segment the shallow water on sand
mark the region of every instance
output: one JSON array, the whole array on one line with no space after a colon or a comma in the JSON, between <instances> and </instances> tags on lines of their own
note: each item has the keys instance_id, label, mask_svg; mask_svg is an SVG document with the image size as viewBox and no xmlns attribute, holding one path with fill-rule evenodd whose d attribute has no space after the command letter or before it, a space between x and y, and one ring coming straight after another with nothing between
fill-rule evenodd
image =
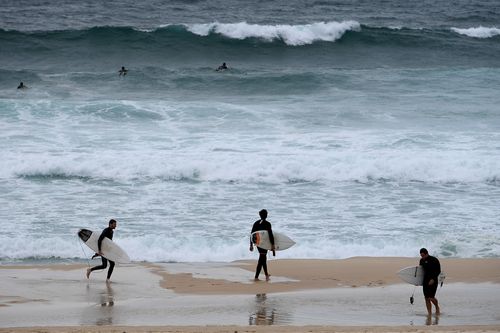
<instances>
[{"instance_id":1,"label":"shallow water on sand","mask_svg":"<svg viewBox=\"0 0 500 333\"><path fill-rule=\"evenodd\" d=\"M428 320L421 290L408 285L392 285L381 287L342 287L331 289L312 290L282 293L259 293L255 295L208 295L177 294L159 286L160 277L143 266L120 267L120 275L111 284L106 284L104 273L94 273L89 281L84 278L84 268L78 269L10 268L0 269L0 276L3 282L0 286L0 327L86 325L234 325L292 325L391 326L424 325L428 324L445 326L456 325L499 325L497 301L500 294L500 285L488 283L471 284L461 283L446 284L438 290L437 296L441 301L442 315ZM219 276L213 272L225 272L225 268L216 263L210 270L203 262L196 271L211 279ZM235 267L229 267L227 274L236 276ZM195 265L187 265L183 273L189 273ZM415 292L415 303L411 305L408 298ZM241 269L240 278L249 275L248 271ZM179 274L183 267L178 266L172 270Z\"/></svg>"}]
</instances>

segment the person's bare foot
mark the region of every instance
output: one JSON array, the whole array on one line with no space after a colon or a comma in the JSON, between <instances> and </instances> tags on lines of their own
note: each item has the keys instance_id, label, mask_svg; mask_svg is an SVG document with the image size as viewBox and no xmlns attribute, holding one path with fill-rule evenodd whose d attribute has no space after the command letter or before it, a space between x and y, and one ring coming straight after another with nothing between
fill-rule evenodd
<instances>
[{"instance_id":1,"label":"person's bare foot","mask_svg":"<svg viewBox=\"0 0 500 333\"><path fill-rule=\"evenodd\" d=\"M86 272L86 277L88 280L91 272L91 270L89 267Z\"/></svg>"},{"instance_id":2,"label":"person's bare foot","mask_svg":"<svg viewBox=\"0 0 500 333\"><path fill-rule=\"evenodd\" d=\"M254 280L255 282L260 281L259 278L254 278Z\"/></svg>"},{"instance_id":3,"label":"person's bare foot","mask_svg":"<svg viewBox=\"0 0 500 333\"><path fill-rule=\"evenodd\" d=\"M269 281L271 276L269 273L267 276L266 274L266 281Z\"/></svg>"}]
</instances>

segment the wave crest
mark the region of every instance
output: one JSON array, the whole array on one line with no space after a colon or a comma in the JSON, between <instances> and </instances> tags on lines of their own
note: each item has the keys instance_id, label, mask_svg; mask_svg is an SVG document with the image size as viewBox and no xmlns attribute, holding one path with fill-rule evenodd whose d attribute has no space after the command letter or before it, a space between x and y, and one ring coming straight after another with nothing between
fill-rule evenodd
<instances>
[{"instance_id":1,"label":"wave crest","mask_svg":"<svg viewBox=\"0 0 500 333\"><path fill-rule=\"evenodd\" d=\"M452 27L451 30L459 34L469 36L467 37L480 38L490 38L495 36L500 35L500 29L499 29L495 27L488 27L478 26L480 27L475 27L463 29L457 28Z\"/></svg>"},{"instance_id":2,"label":"wave crest","mask_svg":"<svg viewBox=\"0 0 500 333\"><path fill-rule=\"evenodd\" d=\"M235 39L258 38L268 41L281 40L288 45L297 46L311 44L317 41L325 41L332 42L338 40L348 31L360 31L361 27L359 23L355 21L349 21L337 22L333 21L331 22L318 22L302 25L267 25L249 24L245 22L226 24L217 22L205 24L196 24L186 25L187 30L197 35L203 36L207 36L213 33L218 34Z\"/></svg>"},{"instance_id":3,"label":"wave crest","mask_svg":"<svg viewBox=\"0 0 500 333\"><path fill-rule=\"evenodd\" d=\"M442 183L475 183L480 182L495 185L499 176L500 163L495 156L460 152L428 152L406 151L370 153L344 152L337 151L325 155L324 152L308 153L306 160L300 153L290 154L284 160L282 154L261 158L257 155L221 152L206 155L201 152L182 155L158 155L153 152L112 153L108 151L95 154L71 154L67 156L7 156L8 162L0 163L0 177L8 178L17 177L35 181L67 180L98 181L134 181L138 180L168 182L186 181L190 182L265 183L274 184L312 182L326 183L351 181L366 182L380 181ZM115 164L118 159L121 163Z\"/></svg>"}]
</instances>

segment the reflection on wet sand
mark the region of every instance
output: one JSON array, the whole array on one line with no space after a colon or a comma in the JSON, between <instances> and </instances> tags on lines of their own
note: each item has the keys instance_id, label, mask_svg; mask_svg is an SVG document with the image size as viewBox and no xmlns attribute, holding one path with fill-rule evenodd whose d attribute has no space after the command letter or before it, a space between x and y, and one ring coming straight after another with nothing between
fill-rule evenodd
<instances>
[{"instance_id":1,"label":"reflection on wet sand","mask_svg":"<svg viewBox=\"0 0 500 333\"><path fill-rule=\"evenodd\" d=\"M113 315L114 297L113 290L110 283L106 283L106 289L100 293L100 304L102 309L99 312L99 314L96 319L96 325L100 326L101 325L113 325Z\"/></svg>"},{"instance_id":2,"label":"reflection on wet sand","mask_svg":"<svg viewBox=\"0 0 500 333\"><path fill-rule=\"evenodd\" d=\"M276 312L274 308L267 309L269 308L266 302L268 296L264 293L262 294L257 294L255 298L256 304L256 309L255 313L251 314L249 318L249 325L271 325L275 324L275 318Z\"/></svg>"},{"instance_id":3,"label":"reflection on wet sand","mask_svg":"<svg viewBox=\"0 0 500 333\"><path fill-rule=\"evenodd\" d=\"M113 325L113 315L114 297L113 290L110 283L106 283L106 287L105 290L101 291L99 297L100 295L100 304L101 308L98 312L96 317L95 324L99 326L104 325Z\"/></svg>"},{"instance_id":4,"label":"reflection on wet sand","mask_svg":"<svg viewBox=\"0 0 500 333\"><path fill-rule=\"evenodd\" d=\"M114 304L113 290L110 283L106 283L106 291L101 293L101 306L105 307L106 306L112 307Z\"/></svg>"},{"instance_id":5,"label":"reflection on wet sand","mask_svg":"<svg viewBox=\"0 0 500 333\"><path fill-rule=\"evenodd\" d=\"M106 287L99 290L98 294L93 293L96 291L90 289L90 286L87 286L87 295L89 300L93 304L88 310L84 312L83 324L90 324L99 326L106 325L112 325L113 323L114 292L111 283L105 283Z\"/></svg>"},{"instance_id":6,"label":"reflection on wet sand","mask_svg":"<svg viewBox=\"0 0 500 333\"><path fill-rule=\"evenodd\" d=\"M439 320L440 316L439 315L435 315L434 320L433 320L431 315L429 315L428 317L427 315L426 324L428 326L435 325L439 325Z\"/></svg>"}]
</instances>

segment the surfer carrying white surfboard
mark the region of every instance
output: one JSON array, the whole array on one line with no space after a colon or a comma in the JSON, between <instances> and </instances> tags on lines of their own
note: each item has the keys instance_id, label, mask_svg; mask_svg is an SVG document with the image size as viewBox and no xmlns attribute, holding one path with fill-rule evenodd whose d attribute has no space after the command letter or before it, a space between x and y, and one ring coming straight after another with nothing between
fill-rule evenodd
<instances>
[{"instance_id":1,"label":"surfer carrying white surfboard","mask_svg":"<svg viewBox=\"0 0 500 333\"><path fill-rule=\"evenodd\" d=\"M108 237L111 241L113 237L113 231L117 225L117 221L111 218L108 224L108 227L103 230L98 240L98 246L99 252L95 254L92 258L97 256L101 256L102 261L101 265L90 268L87 269L86 277L89 278L92 271L97 270L106 269L108 261L102 254L101 249L103 239ZM106 282L109 282L115 265L114 261L109 260L110 266L108 270Z\"/></svg>"},{"instance_id":2,"label":"surfer carrying white surfboard","mask_svg":"<svg viewBox=\"0 0 500 333\"><path fill-rule=\"evenodd\" d=\"M271 223L266 220L268 214L267 210L263 209L258 213L261 219L254 222L251 232L252 233L256 232L254 231L264 230L268 231L269 237L270 242L272 245L271 251L273 252L273 256L275 256L274 236L273 235ZM255 281L258 281L261 270L263 267L267 282L270 278L267 267L267 254L268 250L258 247L257 248L259 254L259 258L258 263L256 269L255 277ZM254 247L251 238L250 241L250 251L253 251Z\"/></svg>"},{"instance_id":3,"label":"surfer carrying white surfboard","mask_svg":"<svg viewBox=\"0 0 500 333\"><path fill-rule=\"evenodd\" d=\"M425 299L426 306L428 313L429 318L432 314L432 304L434 304L436 311L436 315L440 315L440 310L437 298L435 296L437 290L438 284L438 277L441 272L440 262L437 258L429 255L427 249L423 248L419 250L421 258L419 263L422 267L424 271L423 286L423 291Z\"/></svg>"}]
</instances>

